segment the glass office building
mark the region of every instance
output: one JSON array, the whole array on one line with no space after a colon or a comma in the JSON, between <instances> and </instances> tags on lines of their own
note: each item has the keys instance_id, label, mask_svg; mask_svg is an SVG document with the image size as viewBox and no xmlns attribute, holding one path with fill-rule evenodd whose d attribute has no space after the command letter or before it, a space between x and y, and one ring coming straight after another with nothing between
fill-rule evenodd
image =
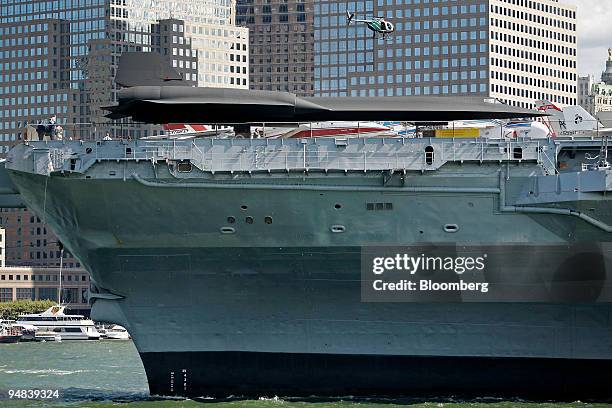
<instances>
[{"instance_id":1,"label":"glass office building","mask_svg":"<svg viewBox=\"0 0 612 408\"><path fill-rule=\"evenodd\" d=\"M488 45L487 1L451 2L431 2L412 0L368 0L364 2L354 2L342 3L322 1L315 5L315 89L318 95L361 96L387 96L426 95L486 92L488 77L486 70ZM384 40L376 36L362 23L347 25L347 11L365 20L374 16L382 17L394 23L396 32Z\"/></svg>"},{"instance_id":2,"label":"glass office building","mask_svg":"<svg viewBox=\"0 0 612 408\"><path fill-rule=\"evenodd\" d=\"M310 0L238 0L237 7L237 24L247 26L250 31L250 81L252 89L284 91L292 92L302 96L312 96L314 91L314 73L313 60L314 40L313 17L314 2Z\"/></svg>"},{"instance_id":3,"label":"glass office building","mask_svg":"<svg viewBox=\"0 0 612 408\"><path fill-rule=\"evenodd\" d=\"M172 64L184 75L185 79L201 86L230 87L248 87L248 30L233 25L235 4L232 0L179 1L159 0L4 0L0 6L0 62L2 85L0 89L0 149L5 153L9 145L24 136L24 124L45 120L55 113L68 133L76 137L91 138L103 136L110 131L111 135L137 137L156 132L153 128L123 123L119 126L108 125L101 107L116 102L116 86L113 81L119 56L126 51L154 51L167 55ZM169 29L162 33L163 21L174 20Z\"/></svg>"},{"instance_id":4,"label":"glass office building","mask_svg":"<svg viewBox=\"0 0 612 408\"><path fill-rule=\"evenodd\" d=\"M561 104L576 104L576 10L552 0L369 0L364 2L328 0L319 0L314 3L314 94L323 96L479 95L496 97L514 105L530 107L536 99L549 99ZM382 17L394 23L396 31L385 40L373 36L363 23L347 24L347 12L355 13L356 18Z\"/></svg>"}]
</instances>

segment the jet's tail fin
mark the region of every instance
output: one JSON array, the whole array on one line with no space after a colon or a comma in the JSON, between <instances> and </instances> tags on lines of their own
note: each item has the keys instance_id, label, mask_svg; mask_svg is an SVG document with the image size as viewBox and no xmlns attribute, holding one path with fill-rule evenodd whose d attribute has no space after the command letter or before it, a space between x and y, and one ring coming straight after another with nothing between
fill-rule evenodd
<instances>
[{"instance_id":1,"label":"jet's tail fin","mask_svg":"<svg viewBox=\"0 0 612 408\"><path fill-rule=\"evenodd\" d=\"M544 100L536 102L538 110L542 111L550 115L551 117L550 121L553 128L558 135L562 135L571 132L597 130L603 127L592 115L579 105L565 107L562 109L551 102Z\"/></svg>"},{"instance_id":2,"label":"jet's tail fin","mask_svg":"<svg viewBox=\"0 0 612 408\"><path fill-rule=\"evenodd\" d=\"M537 110L544 112L550 116L547 118L543 119L545 124L550 128L554 135L558 135L561 133L562 129L560 125L563 124L564 119L563 110L551 102L546 100L539 100L535 102Z\"/></svg>"},{"instance_id":3,"label":"jet's tail fin","mask_svg":"<svg viewBox=\"0 0 612 408\"><path fill-rule=\"evenodd\" d=\"M122 87L145 86L177 85L186 86L190 85L175 68L172 67L170 59L156 52L124 52L119 59L118 66L115 78L115 82Z\"/></svg>"},{"instance_id":4,"label":"jet's tail fin","mask_svg":"<svg viewBox=\"0 0 612 408\"><path fill-rule=\"evenodd\" d=\"M347 25L351 25L350 24L355 16L355 14L353 13L348 12L350 11L345 12L347 13Z\"/></svg>"}]
</instances>

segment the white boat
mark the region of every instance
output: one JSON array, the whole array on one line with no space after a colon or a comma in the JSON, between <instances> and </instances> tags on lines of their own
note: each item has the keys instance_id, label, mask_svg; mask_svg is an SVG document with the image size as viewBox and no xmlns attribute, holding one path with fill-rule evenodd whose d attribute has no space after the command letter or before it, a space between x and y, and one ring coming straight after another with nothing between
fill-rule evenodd
<instances>
[{"instance_id":1,"label":"white boat","mask_svg":"<svg viewBox=\"0 0 612 408\"><path fill-rule=\"evenodd\" d=\"M108 328L106 328L106 338L110 340L129 340L130 338L128 331L122 326L118 325L113 325Z\"/></svg>"},{"instance_id":2,"label":"white boat","mask_svg":"<svg viewBox=\"0 0 612 408\"><path fill-rule=\"evenodd\" d=\"M28 314L19 316L17 320L17 324L24 324L36 326L42 332L50 332L60 336L62 340L96 340L100 339L100 335L96 329L93 321L81 315L68 315L64 313L65 307L58 305L45 310L45 312L37 314Z\"/></svg>"}]
</instances>

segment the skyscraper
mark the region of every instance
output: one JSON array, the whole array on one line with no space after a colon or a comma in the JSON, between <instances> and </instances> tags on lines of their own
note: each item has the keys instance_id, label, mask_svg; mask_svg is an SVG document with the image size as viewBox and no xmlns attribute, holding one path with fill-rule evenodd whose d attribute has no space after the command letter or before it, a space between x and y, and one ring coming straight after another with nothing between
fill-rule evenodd
<instances>
[{"instance_id":1,"label":"skyscraper","mask_svg":"<svg viewBox=\"0 0 612 408\"><path fill-rule=\"evenodd\" d=\"M476 95L495 97L516 106L531 107L536 99L548 99L560 104L576 104L576 82L576 9L553 0L370 0L361 1L307 0L304 9L313 8L313 42L304 46L313 48L313 94L321 96ZM293 3L275 3L265 0L240 0L237 20L251 28L251 69L252 87L259 89L279 89L274 74L293 71L299 66L282 47L286 39L279 34L294 30L294 22L281 19L277 12L285 4L291 9ZM347 24L347 11L362 19L382 17L395 24L396 31L386 39L375 38L363 23Z\"/></svg>"},{"instance_id":2,"label":"skyscraper","mask_svg":"<svg viewBox=\"0 0 612 408\"><path fill-rule=\"evenodd\" d=\"M65 136L86 139L102 138L108 133L116 137L139 137L159 133L159 127L142 125L125 120L112 123L105 118L104 106L112 105L116 100L117 86L113 81L120 55L126 51L157 52L166 56L187 81L202 86L247 88L248 84L248 29L235 26L235 0L224 0L5 0L0 3L0 155L6 154L10 146L24 139L27 125L45 121L54 116L65 131ZM7 228L6 262L10 265L55 265L59 264L57 240L44 224L43 216L38 217L24 210L3 210L0 223ZM77 266L77 260L69 259L66 266Z\"/></svg>"},{"instance_id":3,"label":"skyscraper","mask_svg":"<svg viewBox=\"0 0 612 408\"><path fill-rule=\"evenodd\" d=\"M322 1L315 5L315 94L324 96L331 95L360 96L444 95L481 95L499 98L513 105L530 107L536 99L550 99L561 104L574 104L576 99L576 13L574 8L562 5L554 0L468 0L459 2L454 0L367 0L361 3L352 2ZM357 13L358 17L382 16L395 24L396 32L386 40L375 38L364 24L347 26L346 11Z\"/></svg>"},{"instance_id":4,"label":"skyscraper","mask_svg":"<svg viewBox=\"0 0 612 408\"><path fill-rule=\"evenodd\" d=\"M237 9L237 24L247 26L250 30L250 79L251 89L288 91L303 96L312 96L314 89L313 51L314 47L313 14L314 4L313 0L238 0Z\"/></svg>"},{"instance_id":5,"label":"skyscraper","mask_svg":"<svg viewBox=\"0 0 612 408\"><path fill-rule=\"evenodd\" d=\"M248 86L247 60L248 50L248 30L234 25L234 2L230 0L180 1L158 0L64 0L35 1L7 0L0 7L0 63L3 69L0 91L0 118L3 122L0 131L0 145L3 152L23 135L24 124L46 119L55 113L68 134L84 138L102 137L109 130L115 131L119 127L108 124L100 107L115 103L117 88L113 81L119 56L126 51L155 51L166 55L186 79L201 86L244 88ZM121 122L122 136L139 137L157 131L150 127L137 126ZM168 31L161 32L164 20L173 20ZM197 59L196 64L184 65L191 57Z\"/></svg>"},{"instance_id":6,"label":"skyscraper","mask_svg":"<svg viewBox=\"0 0 612 408\"><path fill-rule=\"evenodd\" d=\"M547 99L562 105L575 105L577 101L577 32L576 7L562 4L557 0L489 0L488 5L488 29L490 37L488 72L490 76L489 95L519 106L532 107L535 99Z\"/></svg>"}]
</instances>

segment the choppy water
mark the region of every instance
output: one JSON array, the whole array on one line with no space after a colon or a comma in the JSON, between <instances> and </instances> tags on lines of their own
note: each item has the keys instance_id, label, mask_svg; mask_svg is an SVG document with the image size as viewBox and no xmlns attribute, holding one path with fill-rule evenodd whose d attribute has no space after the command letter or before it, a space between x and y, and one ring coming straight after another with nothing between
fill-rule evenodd
<instances>
[{"instance_id":1,"label":"choppy water","mask_svg":"<svg viewBox=\"0 0 612 408\"><path fill-rule=\"evenodd\" d=\"M242 400L216 401L205 399L200 400L160 399L149 397L144 370L132 341L65 341L60 343L38 343L0 344L0 395L0 407L37 407L107 408L111 407L128 408L333 408L391 408L408 405L415 408L508 408L512 407L529 408L545 408L561 406L565 408L612 408L612 404L589 404L578 402L567 404L545 403L529 403L518 401L493 401L489 400L456 402L445 400L426 402L409 399L362 399L356 400L348 398L296 400L288 399L264 398L257 400ZM62 399L53 401L18 401L6 399L8 389L61 389Z\"/></svg>"},{"instance_id":2,"label":"choppy water","mask_svg":"<svg viewBox=\"0 0 612 408\"><path fill-rule=\"evenodd\" d=\"M39 343L0 344L0 392L6 396L9 389L59 389L67 401L110 399L119 399L130 401L142 399L148 397L148 390L144 369L132 341L65 341L60 343L51 342ZM0 402L0 406L4 406L5 400Z\"/></svg>"}]
</instances>

